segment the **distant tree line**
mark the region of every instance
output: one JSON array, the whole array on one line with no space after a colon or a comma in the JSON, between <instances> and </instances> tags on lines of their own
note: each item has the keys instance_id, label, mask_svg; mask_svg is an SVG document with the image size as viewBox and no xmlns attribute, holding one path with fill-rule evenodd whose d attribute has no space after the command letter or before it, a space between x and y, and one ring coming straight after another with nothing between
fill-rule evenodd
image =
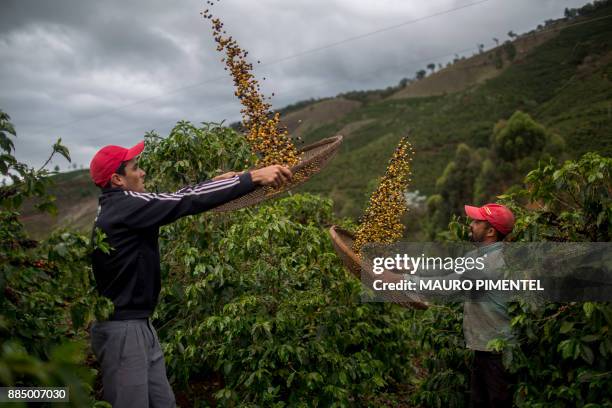
<instances>
[{"instance_id":1,"label":"distant tree line","mask_svg":"<svg viewBox=\"0 0 612 408\"><path fill-rule=\"evenodd\" d=\"M462 213L464 203L484 204L494 199L500 191L510 191L522 181L522 176L535 167L539 161L546 162L553 158L563 157L565 146L564 139L533 120L529 114L517 110L508 120L500 120L494 127L491 134L488 147L474 148L462 143L457 146L454 159L447 165L443 173L436 182L436 194L429 197L427 204L429 224L426 228L430 238L434 239L439 232L446 230L448 222L452 215Z\"/></svg>"},{"instance_id":2,"label":"distant tree line","mask_svg":"<svg viewBox=\"0 0 612 408\"><path fill-rule=\"evenodd\" d=\"M571 19L582 16L590 15L598 10L611 4L612 0L595 0L591 3L589 3L579 8L565 8L564 15L565 19Z\"/></svg>"},{"instance_id":3,"label":"distant tree line","mask_svg":"<svg viewBox=\"0 0 612 408\"><path fill-rule=\"evenodd\" d=\"M509 61L513 61L516 57L517 51L513 41L519 37L512 29L506 34L510 39L505 41L500 48L500 40L494 37L493 40L497 49L489 57L497 69L503 68L504 64L504 58ZM596 0L579 8L566 8L564 14L566 20L589 15L604 7L612 3L612 0ZM402 78L397 87L401 89L409 85L410 83L424 79L427 75L428 69L432 75L436 69L436 63L429 63L426 67L427 69L419 69L412 78ZM549 19L543 24L538 25L538 31L550 26L560 20ZM455 54L453 60L448 62L445 66L448 67L466 58ZM477 52L473 55L484 54L485 44L477 44ZM443 64L438 64L438 68L442 70Z\"/></svg>"}]
</instances>

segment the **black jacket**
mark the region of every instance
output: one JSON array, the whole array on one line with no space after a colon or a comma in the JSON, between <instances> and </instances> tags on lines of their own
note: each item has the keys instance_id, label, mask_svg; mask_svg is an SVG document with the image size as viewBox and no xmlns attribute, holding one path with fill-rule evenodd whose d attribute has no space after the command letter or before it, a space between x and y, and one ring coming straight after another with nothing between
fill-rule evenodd
<instances>
[{"instance_id":1,"label":"black jacket","mask_svg":"<svg viewBox=\"0 0 612 408\"><path fill-rule=\"evenodd\" d=\"M106 241L113 248L108 255L94 248L92 256L92 265L98 292L114 301L115 311L111 319L120 320L146 318L150 316L156 306L161 286L160 269L160 258L158 242L159 227L172 222L183 216L195 214L208 210L247 193L255 189L249 172L221 181L207 181L191 186L186 187L174 193L138 193L117 188L103 190L99 200L98 214L94 224L94 232L98 228L106 234Z\"/></svg>"}]
</instances>

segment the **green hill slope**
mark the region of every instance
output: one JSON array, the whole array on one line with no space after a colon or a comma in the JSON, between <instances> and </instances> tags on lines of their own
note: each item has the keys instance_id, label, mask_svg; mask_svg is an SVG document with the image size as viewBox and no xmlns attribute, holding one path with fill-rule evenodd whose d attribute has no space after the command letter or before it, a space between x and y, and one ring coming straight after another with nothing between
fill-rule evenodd
<instances>
[{"instance_id":1,"label":"green hill slope","mask_svg":"<svg viewBox=\"0 0 612 408\"><path fill-rule=\"evenodd\" d=\"M360 108L353 110L336 122L313 129L304 135L306 140L313 140L339 132L352 123L367 122L349 135L339 155L329 167L303 187L304 190L330 195L335 201L337 214L344 216L358 216L362 211L367 195L368 181L382 174L395 143L410 129L410 140L415 145L414 180L413 188L427 194L432 194L436 180L452 156L458 143L464 142L473 147L486 147L494 125L499 119L506 119L517 110L523 110L545 126L565 139L571 156L576 157L587 151L596 151L612 156L612 23L603 16L612 15L612 7L606 7L579 24L570 24L556 35L520 58L498 75L479 85L474 85L462 91L439 96L400 98L401 92L385 100L365 104Z\"/></svg>"},{"instance_id":2,"label":"green hill slope","mask_svg":"<svg viewBox=\"0 0 612 408\"><path fill-rule=\"evenodd\" d=\"M27 201L23 205L21 219L30 235L36 239L45 238L55 227L65 227L83 232L90 231L97 211L99 189L92 183L88 170L77 170L52 176L54 184L49 190L56 198L56 204L58 211L57 216L52 216L46 213L41 213L35 210L33 200Z\"/></svg>"}]
</instances>

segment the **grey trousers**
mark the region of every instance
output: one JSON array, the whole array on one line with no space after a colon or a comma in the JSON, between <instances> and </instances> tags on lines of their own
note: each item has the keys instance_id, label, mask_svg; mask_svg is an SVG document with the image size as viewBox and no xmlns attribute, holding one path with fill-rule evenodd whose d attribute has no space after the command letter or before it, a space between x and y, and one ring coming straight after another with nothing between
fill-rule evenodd
<instances>
[{"instance_id":1,"label":"grey trousers","mask_svg":"<svg viewBox=\"0 0 612 408\"><path fill-rule=\"evenodd\" d=\"M167 378L164 359L157 334L148 319L94 322L91 329L91 341L92 349L101 367L103 387L103 399L111 404L115 408L147 408L176 407L175 398Z\"/></svg>"}]
</instances>

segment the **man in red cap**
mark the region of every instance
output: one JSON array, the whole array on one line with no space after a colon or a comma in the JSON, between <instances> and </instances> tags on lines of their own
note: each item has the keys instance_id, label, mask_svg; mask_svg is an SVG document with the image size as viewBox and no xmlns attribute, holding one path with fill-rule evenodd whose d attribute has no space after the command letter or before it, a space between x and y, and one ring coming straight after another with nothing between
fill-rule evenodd
<instances>
[{"instance_id":1,"label":"man in red cap","mask_svg":"<svg viewBox=\"0 0 612 408\"><path fill-rule=\"evenodd\" d=\"M514 226L514 215L506 206L499 204L494 204L490 203L481 207L477 207L465 205L464 208L467 216L473 220L470 225L472 241L479 243L489 244L493 242L502 241L512 230Z\"/></svg>"},{"instance_id":2,"label":"man in red cap","mask_svg":"<svg viewBox=\"0 0 612 408\"><path fill-rule=\"evenodd\" d=\"M91 179L102 189L93 234L98 230L103 232L112 250L107 253L98 248L93 249L92 265L98 292L113 301L114 313L108 321L93 323L91 330L92 349L101 367L103 386L103 398L116 408L159 407L175 407L175 397L167 379L163 355L156 332L149 319L157 303L161 287L160 258L158 243L159 227L172 222L181 217L195 214L208 210L252 191L256 185L268 185L277 187L290 180L292 174L288 168L276 165L241 173L230 172L208 181L185 187L173 193L152 194L145 191L144 182L145 172L138 167L138 157L144 148L144 141L128 149L118 146L106 146L96 153L90 164Z\"/></svg>"},{"instance_id":3,"label":"man in red cap","mask_svg":"<svg viewBox=\"0 0 612 408\"><path fill-rule=\"evenodd\" d=\"M501 354L493 352L488 346L489 341L499 338L503 338L512 342L512 336L510 328L510 318L507 312L506 304L492 292L485 292L480 298L464 303L463 329L467 348L474 350L474 360L472 365L470 398L472 407L512 407L512 394L510 389L511 379L503 365ZM486 272L489 277L494 279L498 278L505 266L502 253L502 241L512 230L514 226L514 215L506 206L498 204L487 204L481 207L465 206L465 212L472 220L470 227L470 238L479 247L476 251L479 256L487 255L487 262Z\"/></svg>"},{"instance_id":4,"label":"man in red cap","mask_svg":"<svg viewBox=\"0 0 612 408\"><path fill-rule=\"evenodd\" d=\"M513 341L506 304L494 291L482 291L481 293L471 294L469 300L464 302L463 328L467 348L474 350L474 359L471 376L470 407L490 407L503 408L512 406L511 380L502 363L501 354L493 352L488 345L491 340L502 338L509 342ZM472 220L470 227L470 239L478 248L467 253L464 258L483 258L483 268L477 272L468 270L459 275L454 273L433 274L425 268L425 273L421 275L419 268L406 274L400 274L391 269L380 272L376 277L385 283L401 283L405 281L415 283L415 287L419 287L418 282L426 280L445 281L456 281L460 275L464 279L485 279L496 280L502 277L505 267L501 243L514 227L514 216L508 208L499 204L487 204L481 207L465 206L466 213ZM427 301L426 294L421 293L415 298L415 290L407 290L401 301ZM390 295L383 293L383 299L395 301L396 292ZM453 295L455 290L442 290L445 295Z\"/></svg>"}]
</instances>

